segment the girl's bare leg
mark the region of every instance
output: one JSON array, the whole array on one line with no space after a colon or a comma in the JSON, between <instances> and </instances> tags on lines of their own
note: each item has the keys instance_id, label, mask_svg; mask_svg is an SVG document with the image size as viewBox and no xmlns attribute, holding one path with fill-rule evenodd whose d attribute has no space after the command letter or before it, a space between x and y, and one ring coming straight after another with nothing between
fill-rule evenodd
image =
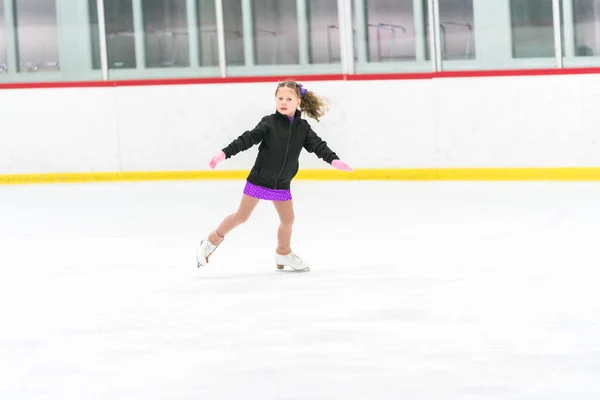
<instances>
[{"instance_id":1,"label":"girl's bare leg","mask_svg":"<svg viewBox=\"0 0 600 400\"><path fill-rule=\"evenodd\" d=\"M295 217L293 206L293 200L287 201L275 201L273 202L280 219L280 223L277 235L278 245L276 250L277 254L284 255L291 253L291 242L292 230Z\"/></svg>"},{"instance_id":2,"label":"girl's bare leg","mask_svg":"<svg viewBox=\"0 0 600 400\"><path fill-rule=\"evenodd\" d=\"M209 241L214 245L220 245L226 235L238 226L246 222L256 207L260 200L243 194L238 210L234 213L226 217L220 224L215 231L212 231L209 236Z\"/></svg>"}]
</instances>

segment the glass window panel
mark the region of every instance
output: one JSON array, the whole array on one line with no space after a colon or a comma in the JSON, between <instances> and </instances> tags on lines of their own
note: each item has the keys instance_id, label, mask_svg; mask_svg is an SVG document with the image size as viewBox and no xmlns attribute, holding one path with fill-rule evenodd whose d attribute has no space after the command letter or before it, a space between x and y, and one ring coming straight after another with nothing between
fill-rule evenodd
<instances>
[{"instance_id":1,"label":"glass window panel","mask_svg":"<svg viewBox=\"0 0 600 400\"><path fill-rule=\"evenodd\" d=\"M449 70L550 68L555 67L554 54L554 36L552 0L509 0L505 1L467 0L440 0L440 41L443 58L442 69Z\"/></svg>"},{"instance_id":2,"label":"glass window panel","mask_svg":"<svg viewBox=\"0 0 600 400\"><path fill-rule=\"evenodd\" d=\"M129 68L136 68L135 51L135 43L133 23L133 11L132 0L104 0L108 65L110 69ZM89 0L92 53L92 61L94 69L100 69L100 55L97 11L96 4L96 0Z\"/></svg>"},{"instance_id":3,"label":"glass window panel","mask_svg":"<svg viewBox=\"0 0 600 400\"><path fill-rule=\"evenodd\" d=\"M554 46L552 0L510 0L511 29L512 45L512 57L517 58L554 57L555 53Z\"/></svg>"},{"instance_id":4,"label":"glass window panel","mask_svg":"<svg viewBox=\"0 0 600 400\"><path fill-rule=\"evenodd\" d=\"M360 73L399 72L420 72L431 71L433 65L428 60L426 31L427 27L426 8L427 0L352 0L352 14L355 58L356 62L356 71Z\"/></svg>"},{"instance_id":5,"label":"glass window panel","mask_svg":"<svg viewBox=\"0 0 600 400\"><path fill-rule=\"evenodd\" d=\"M3 1L0 1L0 73L6 73L8 69L7 61L6 48L5 34L4 25L4 6Z\"/></svg>"},{"instance_id":6,"label":"glass window panel","mask_svg":"<svg viewBox=\"0 0 600 400\"><path fill-rule=\"evenodd\" d=\"M455 60L474 59L476 55L475 46L473 0L441 0L439 4L440 32L440 40L443 60Z\"/></svg>"},{"instance_id":7,"label":"glass window panel","mask_svg":"<svg viewBox=\"0 0 600 400\"><path fill-rule=\"evenodd\" d=\"M309 51L310 63L340 63L340 40L338 27L338 20L337 1L325 0L307 0L308 16L308 27L310 38L309 45L310 47Z\"/></svg>"},{"instance_id":8,"label":"glass window panel","mask_svg":"<svg viewBox=\"0 0 600 400\"><path fill-rule=\"evenodd\" d=\"M216 23L216 17L215 2L212 0L199 0L197 4L198 37L199 57L198 61L200 66L216 66L219 64L218 55L218 47Z\"/></svg>"},{"instance_id":9,"label":"glass window panel","mask_svg":"<svg viewBox=\"0 0 600 400\"><path fill-rule=\"evenodd\" d=\"M296 0L252 0L253 31L255 47L255 62L259 65L299 64L298 30Z\"/></svg>"},{"instance_id":10,"label":"glass window panel","mask_svg":"<svg viewBox=\"0 0 600 400\"><path fill-rule=\"evenodd\" d=\"M226 58L228 65L244 65L244 60L242 8L240 0L222 0L223 11L225 42ZM216 17L215 2L212 0L199 0L197 8L198 12L199 30L200 66L217 66L219 62L218 57L218 43L216 23Z\"/></svg>"},{"instance_id":11,"label":"glass window panel","mask_svg":"<svg viewBox=\"0 0 600 400\"><path fill-rule=\"evenodd\" d=\"M142 5L143 21L144 27L145 59L146 67L152 68L165 67L186 67L190 65L189 58L189 34L187 22L187 15L186 0L143 0Z\"/></svg>"},{"instance_id":12,"label":"glass window panel","mask_svg":"<svg viewBox=\"0 0 600 400\"><path fill-rule=\"evenodd\" d=\"M242 7L241 0L223 0L223 11L227 65L237 66L244 65L245 61L244 50L243 30Z\"/></svg>"},{"instance_id":13,"label":"glass window panel","mask_svg":"<svg viewBox=\"0 0 600 400\"><path fill-rule=\"evenodd\" d=\"M385 62L394 61L415 60L416 50L416 45L414 31L414 21L413 0L367 0L365 3L365 12L368 28L366 33L368 46L368 52L367 54L369 62Z\"/></svg>"},{"instance_id":14,"label":"glass window panel","mask_svg":"<svg viewBox=\"0 0 600 400\"><path fill-rule=\"evenodd\" d=\"M15 18L17 42L18 66L20 72L55 71L59 70L58 30L57 26L56 5L56 0L14 0Z\"/></svg>"},{"instance_id":15,"label":"glass window panel","mask_svg":"<svg viewBox=\"0 0 600 400\"><path fill-rule=\"evenodd\" d=\"M575 56L600 56L600 0L573 0L573 8Z\"/></svg>"}]
</instances>

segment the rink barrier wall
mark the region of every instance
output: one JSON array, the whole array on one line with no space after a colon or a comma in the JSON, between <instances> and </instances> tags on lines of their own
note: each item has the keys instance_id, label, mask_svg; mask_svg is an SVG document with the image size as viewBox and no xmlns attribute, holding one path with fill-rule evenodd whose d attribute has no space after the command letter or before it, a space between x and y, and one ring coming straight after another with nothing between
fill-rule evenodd
<instances>
[{"instance_id":1,"label":"rink barrier wall","mask_svg":"<svg viewBox=\"0 0 600 400\"><path fill-rule=\"evenodd\" d=\"M407 169L365 169L349 172L326 170L307 170L299 172L295 180L300 181L402 181L551 181L600 181L600 167L588 168L495 168ZM241 170L229 171L191 171L135 172L69 173L0 175L0 185L70 183L157 181L198 180L244 180L248 175L249 171Z\"/></svg>"},{"instance_id":2,"label":"rink barrier wall","mask_svg":"<svg viewBox=\"0 0 600 400\"><path fill-rule=\"evenodd\" d=\"M577 68L548 68L484 70L464 70L452 71L401 73L369 73L347 74L312 74L308 75L294 74L291 78L301 81L366 81L389 80L425 80L447 78L509 77L520 76L550 76L600 74L600 67L581 67ZM210 84L255 83L265 83L276 82L289 78L281 76L235 76L233 77L167 78L115 80L97 81L58 81L36 82L0 82L0 90L21 89L81 88L116 87Z\"/></svg>"},{"instance_id":3,"label":"rink barrier wall","mask_svg":"<svg viewBox=\"0 0 600 400\"><path fill-rule=\"evenodd\" d=\"M298 180L600 180L600 141L597 137L600 127L600 68L512 71L453 71L434 73L353 75L315 75L290 77L303 82L308 88L333 100L331 112L319 123L311 120L311 125L356 172L350 173L334 170L313 155L302 152ZM274 83L283 77L255 77L183 79L97 82L0 84L0 101L3 105L3 116L0 120L0 184L169 180L217 180L244 179L256 155L257 146L224 162L213 172L206 165L215 152L247 129L253 127L262 115L272 112ZM229 99L252 99L232 117Z\"/></svg>"}]
</instances>

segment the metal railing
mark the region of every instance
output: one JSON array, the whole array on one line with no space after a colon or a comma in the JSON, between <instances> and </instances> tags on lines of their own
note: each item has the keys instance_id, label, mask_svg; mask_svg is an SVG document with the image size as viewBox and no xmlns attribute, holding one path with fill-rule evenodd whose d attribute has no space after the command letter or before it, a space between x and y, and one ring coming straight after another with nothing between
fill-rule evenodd
<instances>
[{"instance_id":1,"label":"metal railing","mask_svg":"<svg viewBox=\"0 0 600 400\"><path fill-rule=\"evenodd\" d=\"M473 26L467 22L449 21L445 21L440 23L440 37L442 45L442 59L448 59L448 46L447 35L448 27L453 26L463 27L467 29L469 33L465 42L464 58L467 59L472 58L471 50L473 46L474 40Z\"/></svg>"},{"instance_id":2,"label":"metal railing","mask_svg":"<svg viewBox=\"0 0 600 400\"><path fill-rule=\"evenodd\" d=\"M395 46L397 37L397 32L399 31L406 35L407 30L404 26L385 23L377 23L373 24L369 23L366 27L371 28L375 28L376 32L375 36L375 40L377 52L377 60L383 60L382 51L382 31L388 31L391 35L391 43L389 47L388 60L393 60L392 52ZM338 32L340 27L336 24L332 24L327 27L327 42L328 60L330 63L340 61L340 59L333 56L332 32ZM354 55L355 53L355 60L357 59L356 42L356 30L353 28L353 41L355 48Z\"/></svg>"}]
</instances>

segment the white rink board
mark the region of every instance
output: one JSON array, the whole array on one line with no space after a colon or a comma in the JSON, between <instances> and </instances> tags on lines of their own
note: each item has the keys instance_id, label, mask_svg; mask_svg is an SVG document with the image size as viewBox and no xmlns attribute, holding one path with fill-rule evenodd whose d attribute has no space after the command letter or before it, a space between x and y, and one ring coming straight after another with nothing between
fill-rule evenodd
<instances>
[{"instance_id":1,"label":"white rink board","mask_svg":"<svg viewBox=\"0 0 600 400\"><path fill-rule=\"evenodd\" d=\"M425 80L339 81L303 82L305 86L330 99L331 109L321 122L311 121L313 127L345 161L356 168L551 167L587 167L600 165L600 141L596 139L600 126L600 78L596 74L551 76L455 78ZM82 172L207 170L210 158L244 131L253 128L263 115L274 112L274 83L228 83L222 84L89 88L1 90L0 97L3 111L0 126L0 174ZM254 148L220 165L220 169L249 169L257 152ZM303 152L300 168L308 169L329 167L313 155Z\"/></svg>"}]
</instances>

